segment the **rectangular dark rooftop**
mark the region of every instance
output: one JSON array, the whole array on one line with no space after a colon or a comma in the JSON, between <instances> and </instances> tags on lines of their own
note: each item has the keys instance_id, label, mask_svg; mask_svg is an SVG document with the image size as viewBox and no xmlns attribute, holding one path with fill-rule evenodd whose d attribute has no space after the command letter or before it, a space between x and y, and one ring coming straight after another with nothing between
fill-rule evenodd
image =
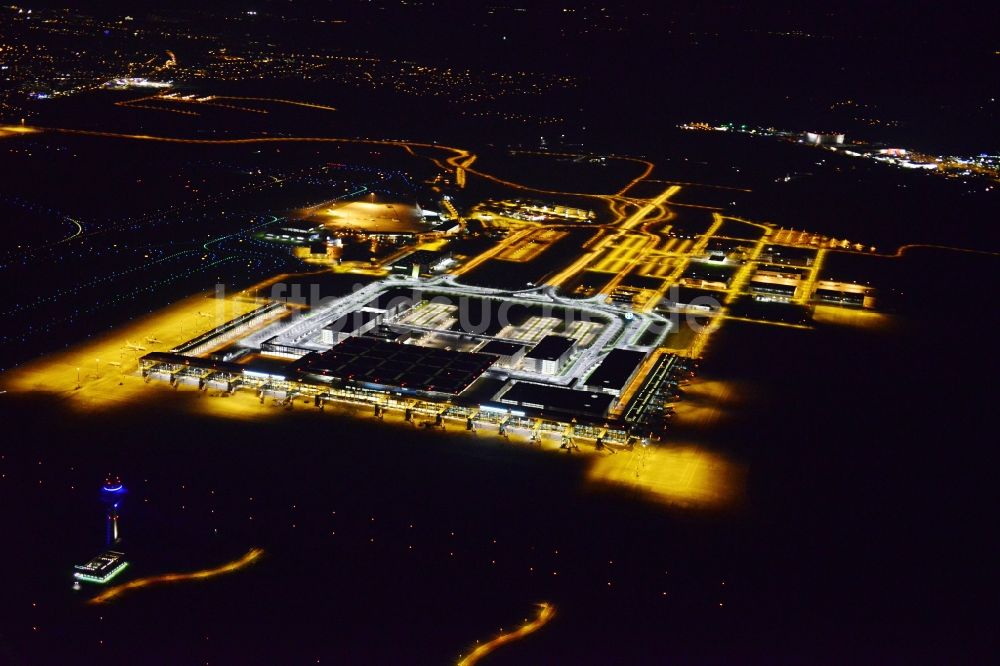
<instances>
[{"instance_id":1,"label":"rectangular dark rooftop","mask_svg":"<svg viewBox=\"0 0 1000 666\"><path fill-rule=\"evenodd\" d=\"M393 263L393 267L401 265L406 266L416 264L427 266L433 264L450 255L450 252L429 250L417 250L404 256Z\"/></svg>"},{"instance_id":2,"label":"rectangular dark rooftop","mask_svg":"<svg viewBox=\"0 0 1000 666\"><path fill-rule=\"evenodd\" d=\"M762 291L769 291L773 293L786 293L793 296L797 289L797 284L786 284L778 282L773 282L753 281L752 279L749 285L751 290Z\"/></svg>"},{"instance_id":3,"label":"rectangular dark rooftop","mask_svg":"<svg viewBox=\"0 0 1000 666\"><path fill-rule=\"evenodd\" d=\"M817 250L812 248L807 248L784 246L768 245L762 254L769 255L775 255L788 258L801 259L811 258L815 257Z\"/></svg>"},{"instance_id":4,"label":"rectangular dark rooftop","mask_svg":"<svg viewBox=\"0 0 1000 666\"><path fill-rule=\"evenodd\" d=\"M402 344L378 339L351 337L321 354L310 354L293 364L295 372L338 380L418 391L456 395L463 391L495 362L495 356L473 352L464 352Z\"/></svg>"},{"instance_id":5,"label":"rectangular dark rooftop","mask_svg":"<svg viewBox=\"0 0 1000 666\"><path fill-rule=\"evenodd\" d=\"M184 365L234 374L242 374L244 370L249 369L245 366L240 364L207 358L193 357L171 352L157 352L153 351L144 355L140 360L150 363L159 363L177 365Z\"/></svg>"},{"instance_id":6,"label":"rectangular dark rooftop","mask_svg":"<svg viewBox=\"0 0 1000 666\"><path fill-rule=\"evenodd\" d=\"M688 267L683 273L683 277L694 279L698 279L710 282L719 282L728 283L732 278L737 269L735 266L730 266L719 264L712 264L705 262L691 262Z\"/></svg>"},{"instance_id":7,"label":"rectangular dark rooftop","mask_svg":"<svg viewBox=\"0 0 1000 666\"><path fill-rule=\"evenodd\" d=\"M421 293L412 289L402 288L393 288L380 294L367 303L365 307L382 310L387 310L394 306L403 305L410 305L414 304L423 298Z\"/></svg>"},{"instance_id":8,"label":"rectangular dark rooftop","mask_svg":"<svg viewBox=\"0 0 1000 666\"><path fill-rule=\"evenodd\" d=\"M625 384L630 380L636 370L642 363L646 356L646 352L631 350L614 349L610 352L596 369L590 375L584 384L588 387L621 391L625 388Z\"/></svg>"},{"instance_id":9,"label":"rectangular dark rooftop","mask_svg":"<svg viewBox=\"0 0 1000 666\"><path fill-rule=\"evenodd\" d=\"M866 295L862 292L858 292L838 289L824 288L817 288L813 295L818 298L828 298L848 300L854 302L862 303Z\"/></svg>"},{"instance_id":10,"label":"rectangular dark rooftop","mask_svg":"<svg viewBox=\"0 0 1000 666\"><path fill-rule=\"evenodd\" d=\"M546 335L526 354L526 358L546 360L557 360L568 350L575 344L575 340L568 337L556 335Z\"/></svg>"},{"instance_id":11,"label":"rectangular dark rooftop","mask_svg":"<svg viewBox=\"0 0 1000 666\"><path fill-rule=\"evenodd\" d=\"M714 290L705 289L683 285L678 285L676 289L672 289L660 299L657 307L671 307L675 304L690 305L702 305L707 306L714 310L719 308L721 305L718 292ZM675 295L676 300L672 300Z\"/></svg>"},{"instance_id":12,"label":"rectangular dark rooftop","mask_svg":"<svg viewBox=\"0 0 1000 666\"><path fill-rule=\"evenodd\" d=\"M524 345L506 342L499 340L492 340L477 351L480 353L496 354L500 356L511 356L524 348Z\"/></svg>"},{"instance_id":13,"label":"rectangular dark rooftop","mask_svg":"<svg viewBox=\"0 0 1000 666\"><path fill-rule=\"evenodd\" d=\"M794 274L802 276L808 275L810 273L810 269L805 267L801 267L779 264L773 264L765 262L760 262L757 267L757 272L765 271L778 272L786 274Z\"/></svg>"},{"instance_id":14,"label":"rectangular dark rooftop","mask_svg":"<svg viewBox=\"0 0 1000 666\"><path fill-rule=\"evenodd\" d=\"M607 415L615 400L614 396L607 393L584 391L526 382L517 382L498 398L505 403L512 403L525 407L591 416L601 418Z\"/></svg>"}]
</instances>

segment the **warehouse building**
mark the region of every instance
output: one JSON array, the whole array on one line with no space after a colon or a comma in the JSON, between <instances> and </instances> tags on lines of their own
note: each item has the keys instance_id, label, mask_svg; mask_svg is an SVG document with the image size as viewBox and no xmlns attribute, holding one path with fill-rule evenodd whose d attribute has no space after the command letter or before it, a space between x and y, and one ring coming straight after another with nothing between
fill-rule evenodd
<instances>
[{"instance_id":1,"label":"warehouse building","mask_svg":"<svg viewBox=\"0 0 1000 666\"><path fill-rule=\"evenodd\" d=\"M613 349L603 360L584 382L582 388L592 391L608 393L618 398L636 376L647 354L642 351Z\"/></svg>"},{"instance_id":2,"label":"warehouse building","mask_svg":"<svg viewBox=\"0 0 1000 666\"><path fill-rule=\"evenodd\" d=\"M298 374L310 382L318 382L382 391L391 390L430 397L452 397L462 392L496 361L496 357L492 355L402 344L366 337L349 337L328 351L321 353L312 353L289 366L289 374Z\"/></svg>"},{"instance_id":3,"label":"warehouse building","mask_svg":"<svg viewBox=\"0 0 1000 666\"><path fill-rule=\"evenodd\" d=\"M365 334L380 325L384 317L384 311L362 308L362 309L343 315L321 329L321 339L324 344L337 344L351 337Z\"/></svg>"},{"instance_id":4,"label":"warehouse building","mask_svg":"<svg viewBox=\"0 0 1000 666\"><path fill-rule=\"evenodd\" d=\"M749 284L750 291L756 300L765 301L788 302L792 301L801 282L798 276L792 277L778 274L759 272L751 280Z\"/></svg>"},{"instance_id":5,"label":"warehouse building","mask_svg":"<svg viewBox=\"0 0 1000 666\"><path fill-rule=\"evenodd\" d=\"M442 272L454 262L452 253L447 251L417 250L398 259L388 267L392 274L413 277L427 276Z\"/></svg>"},{"instance_id":6,"label":"warehouse building","mask_svg":"<svg viewBox=\"0 0 1000 666\"><path fill-rule=\"evenodd\" d=\"M542 412L561 413L593 419L602 419L607 416L614 404L616 398L608 393L576 390L561 387L517 381L511 384L494 399L500 403L517 406Z\"/></svg>"},{"instance_id":7,"label":"warehouse building","mask_svg":"<svg viewBox=\"0 0 1000 666\"><path fill-rule=\"evenodd\" d=\"M514 368L518 366L526 355L526 346L514 343L497 340L493 340L488 342L476 351L480 353L494 354L499 357L495 365L500 367L509 368Z\"/></svg>"},{"instance_id":8,"label":"warehouse building","mask_svg":"<svg viewBox=\"0 0 1000 666\"><path fill-rule=\"evenodd\" d=\"M788 266L811 267L815 259L816 254L816 250L804 248L773 245L769 245L760 254L759 258L760 262Z\"/></svg>"},{"instance_id":9,"label":"warehouse building","mask_svg":"<svg viewBox=\"0 0 1000 666\"><path fill-rule=\"evenodd\" d=\"M421 300L419 293L409 289L396 288L383 292L366 304L363 309L384 312L383 323L387 323L405 314Z\"/></svg>"},{"instance_id":10,"label":"warehouse building","mask_svg":"<svg viewBox=\"0 0 1000 666\"><path fill-rule=\"evenodd\" d=\"M576 340L568 337L556 335L545 335L525 356L523 362L523 369L549 375L556 375L565 366L576 346Z\"/></svg>"}]
</instances>

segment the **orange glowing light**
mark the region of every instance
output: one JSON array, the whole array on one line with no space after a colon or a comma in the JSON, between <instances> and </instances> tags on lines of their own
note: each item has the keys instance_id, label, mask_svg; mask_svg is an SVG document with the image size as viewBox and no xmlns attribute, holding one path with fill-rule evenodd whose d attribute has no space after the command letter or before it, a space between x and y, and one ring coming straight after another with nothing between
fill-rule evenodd
<instances>
[{"instance_id":1,"label":"orange glowing light","mask_svg":"<svg viewBox=\"0 0 1000 666\"><path fill-rule=\"evenodd\" d=\"M205 579L234 572L252 564L262 556L264 551L260 548L251 548L242 557L215 568L185 573L169 573L137 579L108 589L90 600L89 604L102 604L115 598L129 590L160 584L180 582Z\"/></svg>"},{"instance_id":2,"label":"orange glowing light","mask_svg":"<svg viewBox=\"0 0 1000 666\"><path fill-rule=\"evenodd\" d=\"M8 136L33 133L40 131L37 129L29 126L19 125L7 125L3 126L0 126L0 139Z\"/></svg>"},{"instance_id":3,"label":"orange glowing light","mask_svg":"<svg viewBox=\"0 0 1000 666\"><path fill-rule=\"evenodd\" d=\"M538 613L535 619L522 625L512 632L502 633L490 641L479 646L458 662L458 666L471 666L503 645L523 638L539 629L550 621L555 616L555 607L547 602L538 603Z\"/></svg>"},{"instance_id":4,"label":"orange glowing light","mask_svg":"<svg viewBox=\"0 0 1000 666\"><path fill-rule=\"evenodd\" d=\"M594 458L587 474L587 483L634 492L641 499L660 504L691 508L724 508L738 502L743 492L743 469L723 456L700 447L690 445L650 446L638 446L631 452L621 452L617 455Z\"/></svg>"}]
</instances>

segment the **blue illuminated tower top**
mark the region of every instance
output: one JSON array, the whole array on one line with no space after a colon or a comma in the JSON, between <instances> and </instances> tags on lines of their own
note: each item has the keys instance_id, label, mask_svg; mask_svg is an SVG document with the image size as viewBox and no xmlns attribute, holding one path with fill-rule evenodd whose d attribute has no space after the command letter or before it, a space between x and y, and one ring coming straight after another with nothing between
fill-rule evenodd
<instances>
[{"instance_id":1,"label":"blue illuminated tower top","mask_svg":"<svg viewBox=\"0 0 1000 666\"><path fill-rule=\"evenodd\" d=\"M102 486L100 491L102 503L108 506L119 507L127 491L119 477L109 475Z\"/></svg>"},{"instance_id":2,"label":"blue illuminated tower top","mask_svg":"<svg viewBox=\"0 0 1000 666\"><path fill-rule=\"evenodd\" d=\"M109 545L118 543L120 539L119 522L119 512L127 490L119 477L109 475L101 488L100 494L102 502L105 506L107 515L106 520L106 540Z\"/></svg>"}]
</instances>

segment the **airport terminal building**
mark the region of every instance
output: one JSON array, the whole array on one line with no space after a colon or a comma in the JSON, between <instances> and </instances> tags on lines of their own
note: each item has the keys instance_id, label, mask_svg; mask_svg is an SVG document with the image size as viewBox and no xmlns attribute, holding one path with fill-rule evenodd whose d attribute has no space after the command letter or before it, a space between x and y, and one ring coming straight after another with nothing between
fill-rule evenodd
<instances>
[{"instance_id":1,"label":"airport terminal building","mask_svg":"<svg viewBox=\"0 0 1000 666\"><path fill-rule=\"evenodd\" d=\"M525 355L522 365L525 369L547 375L557 375L566 364L576 347L576 340L568 337L556 335L546 335Z\"/></svg>"},{"instance_id":2,"label":"airport terminal building","mask_svg":"<svg viewBox=\"0 0 1000 666\"><path fill-rule=\"evenodd\" d=\"M623 392L636 377L647 355L644 351L613 349L603 360L584 382L582 386L589 391L602 392L620 398Z\"/></svg>"}]
</instances>

